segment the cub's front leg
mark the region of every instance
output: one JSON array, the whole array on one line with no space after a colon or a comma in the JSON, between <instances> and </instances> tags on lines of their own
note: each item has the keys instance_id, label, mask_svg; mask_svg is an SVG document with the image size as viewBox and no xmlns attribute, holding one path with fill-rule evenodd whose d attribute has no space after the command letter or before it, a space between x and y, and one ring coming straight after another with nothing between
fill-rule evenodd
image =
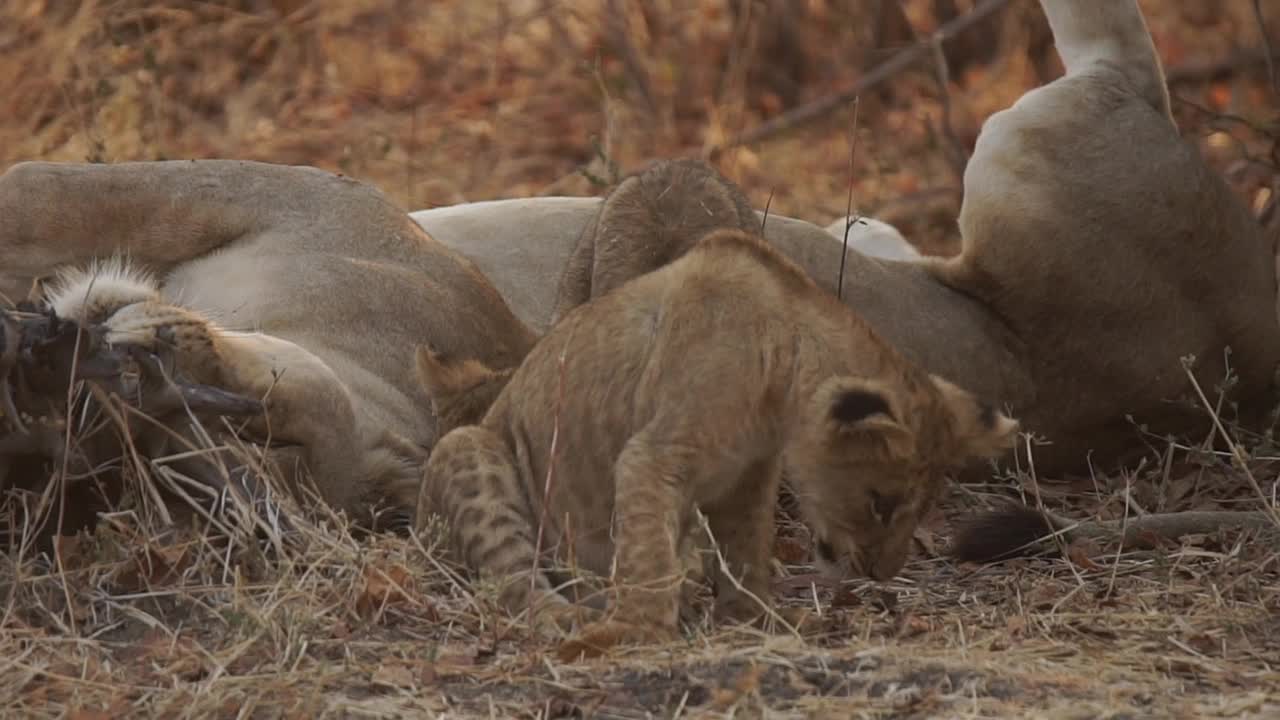
<instances>
[{"instance_id":1,"label":"cub's front leg","mask_svg":"<svg viewBox=\"0 0 1280 720\"><path fill-rule=\"evenodd\" d=\"M614 537L615 545L614 600L607 619L586 626L579 635L563 642L557 654L564 662L599 655L618 645L664 642L676 638L684 572L679 556L684 520L692 514L692 498L689 494L687 481L693 471L686 451L651 442L643 432L627 442L615 465Z\"/></svg>"}]
</instances>

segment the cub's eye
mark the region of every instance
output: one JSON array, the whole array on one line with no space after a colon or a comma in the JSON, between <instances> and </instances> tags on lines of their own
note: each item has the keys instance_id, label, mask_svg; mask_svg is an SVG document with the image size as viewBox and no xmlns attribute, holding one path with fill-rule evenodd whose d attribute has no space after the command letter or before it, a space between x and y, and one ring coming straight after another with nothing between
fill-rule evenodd
<instances>
[{"instance_id":1,"label":"cub's eye","mask_svg":"<svg viewBox=\"0 0 1280 720\"><path fill-rule=\"evenodd\" d=\"M873 511L877 517L882 523L887 525L900 502L900 498L890 495L885 495L875 490L871 490L869 493Z\"/></svg>"}]
</instances>

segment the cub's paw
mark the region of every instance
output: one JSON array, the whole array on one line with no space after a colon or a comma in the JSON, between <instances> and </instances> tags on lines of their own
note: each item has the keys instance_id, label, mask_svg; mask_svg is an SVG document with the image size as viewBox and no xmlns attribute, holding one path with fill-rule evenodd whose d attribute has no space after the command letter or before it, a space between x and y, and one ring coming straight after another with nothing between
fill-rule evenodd
<instances>
[{"instance_id":1,"label":"cub's paw","mask_svg":"<svg viewBox=\"0 0 1280 720\"><path fill-rule=\"evenodd\" d=\"M653 625L643 625L613 620L591 623L582 629L578 635L562 642L557 650L557 657L563 662L575 662L581 659L598 657L617 647L627 645L660 644L676 640L677 634L674 630Z\"/></svg>"},{"instance_id":2,"label":"cub's paw","mask_svg":"<svg viewBox=\"0 0 1280 720\"><path fill-rule=\"evenodd\" d=\"M598 610L573 603L562 603L548 604L534 611L531 629L537 634L546 639L560 639L571 633L576 629L599 622L601 614Z\"/></svg>"}]
</instances>

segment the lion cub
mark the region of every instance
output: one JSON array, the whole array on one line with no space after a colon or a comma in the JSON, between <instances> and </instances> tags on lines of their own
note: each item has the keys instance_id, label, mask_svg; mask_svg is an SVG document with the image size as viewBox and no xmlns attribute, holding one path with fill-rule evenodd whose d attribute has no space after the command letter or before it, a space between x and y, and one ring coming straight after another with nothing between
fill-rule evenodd
<instances>
[{"instance_id":1,"label":"lion cub","mask_svg":"<svg viewBox=\"0 0 1280 720\"><path fill-rule=\"evenodd\" d=\"M853 312L765 242L739 230L710 233L674 262L573 310L540 341L517 369L480 424L455 429L440 440L428 461L416 519L422 529L435 514L445 519L452 548L471 570L502 583L501 604L514 613L535 605L563 618L576 609L553 586L534 558L541 523L542 548L586 571L614 579L609 618L592 622L560 649L566 660L617 644L672 639L678 629L681 553L694 531L695 507L704 514L733 579L714 571L716 619L749 620L769 607L770 550L779 477L785 463L825 571L890 579L907 559L913 530L942 488L944 474L976 457L994 457L1011 446L1019 424L949 383L909 364Z\"/></svg>"},{"instance_id":2,"label":"lion cub","mask_svg":"<svg viewBox=\"0 0 1280 720\"><path fill-rule=\"evenodd\" d=\"M578 238L559 281L552 325L575 307L604 294L639 275L650 272L681 256L708 232L727 228L757 234L760 225L749 201L739 187L703 161L691 159L661 159L625 179L609 192L601 207ZM474 358L447 355L427 346L418 349L416 365L419 381L432 402L439 438L455 427L479 422L516 368L493 369Z\"/></svg>"}]
</instances>

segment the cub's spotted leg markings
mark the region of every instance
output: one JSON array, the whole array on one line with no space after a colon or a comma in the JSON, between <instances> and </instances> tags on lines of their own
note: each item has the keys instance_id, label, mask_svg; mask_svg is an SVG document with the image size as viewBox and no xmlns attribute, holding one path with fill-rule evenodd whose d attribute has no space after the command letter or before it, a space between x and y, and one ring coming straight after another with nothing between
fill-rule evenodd
<instances>
[{"instance_id":1,"label":"cub's spotted leg markings","mask_svg":"<svg viewBox=\"0 0 1280 720\"><path fill-rule=\"evenodd\" d=\"M598 655L617 645L666 642L674 639L677 633L683 576L679 538L690 503L687 493L690 465L679 450L652 444L642 432L627 442L615 465L615 492L614 527L615 543L614 602L605 620L587 625L580 634L562 644L557 654L565 661Z\"/></svg>"},{"instance_id":2,"label":"cub's spotted leg markings","mask_svg":"<svg viewBox=\"0 0 1280 720\"><path fill-rule=\"evenodd\" d=\"M571 603L553 588L536 559L535 530L528 518L534 516L520 484L510 452L495 434L479 426L465 426L448 433L435 447L428 462L417 512L417 527L425 528L434 514L445 521L449 535L449 546L459 561L485 579L499 582L499 605L515 616L533 607L536 624L550 623L568 630L575 621L595 619L595 611Z\"/></svg>"}]
</instances>

